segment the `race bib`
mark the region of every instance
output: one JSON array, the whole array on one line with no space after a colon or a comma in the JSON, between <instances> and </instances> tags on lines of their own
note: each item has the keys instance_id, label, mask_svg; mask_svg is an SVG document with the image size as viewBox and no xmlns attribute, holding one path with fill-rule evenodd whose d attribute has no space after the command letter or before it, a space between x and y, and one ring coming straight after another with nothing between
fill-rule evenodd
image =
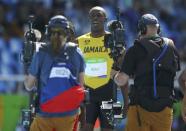
<instances>
[{"instance_id":1,"label":"race bib","mask_svg":"<svg viewBox=\"0 0 186 131\"><path fill-rule=\"evenodd\" d=\"M90 77L97 77L106 76L107 74L107 63L106 59L102 58L88 58L90 59L86 59L86 64L85 75L89 76Z\"/></svg>"},{"instance_id":2,"label":"race bib","mask_svg":"<svg viewBox=\"0 0 186 131\"><path fill-rule=\"evenodd\" d=\"M50 74L49 78L59 77L60 78L69 78L71 73L69 69L65 67L53 67Z\"/></svg>"}]
</instances>

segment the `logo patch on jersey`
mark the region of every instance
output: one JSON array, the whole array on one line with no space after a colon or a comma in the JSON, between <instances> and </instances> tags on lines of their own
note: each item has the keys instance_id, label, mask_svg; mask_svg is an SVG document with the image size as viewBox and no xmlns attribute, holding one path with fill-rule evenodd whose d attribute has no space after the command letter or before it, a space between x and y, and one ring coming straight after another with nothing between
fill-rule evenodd
<instances>
[{"instance_id":1,"label":"logo patch on jersey","mask_svg":"<svg viewBox=\"0 0 186 131\"><path fill-rule=\"evenodd\" d=\"M99 52L108 52L108 49L103 46L88 46L84 48L83 53L91 53L94 52L92 53Z\"/></svg>"},{"instance_id":2,"label":"logo patch on jersey","mask_svg":"<svg viewBox=\"0 0 186 131\"><path fill-rule=\"evenodd\" d=\"M86 40L84 41L86 45L91 42L89 41L91 40Z\"/></svg>"}]
</instances>

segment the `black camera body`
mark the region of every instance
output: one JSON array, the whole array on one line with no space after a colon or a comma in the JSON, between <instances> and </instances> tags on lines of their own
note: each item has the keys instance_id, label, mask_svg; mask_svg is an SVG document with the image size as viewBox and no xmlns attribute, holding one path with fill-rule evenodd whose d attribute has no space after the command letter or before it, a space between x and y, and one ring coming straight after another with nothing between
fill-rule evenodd
<instances>
[{"instance_id":1,"label":"black camera body","mask_svg":"<svg viewBox=\"0 0 186 131\"><path fill-rule=\"evenodd\" d=\"M29 16L29 19L28 24L29 28L25 33L24 35L25 39L22 52L21 57L21 59L26 69L27 68L28 68L32 60L32 58L36 50L36 45L41 38L41 34L40 31L36 30L38 29L33 29L33 16Z\"/></svg>"},{"instance_id":2,"label":"black camera body","mask_svg":"<svg viewBox=\"0 0 186 131\"><path fill-rule=\"evenodd\" d=\"M120 19L120 12L118 7L116 14L117 12L116 17L117 15L117 20L113 20L109 21L107 25L109 31L110 32L105 35L105 39L104 44L106 48L110 48L110 52L111 51L109 55L111 55L109 56L115 60L113 61L117 61L118 57L120 57L123 53L125 50L126 45L125 42L125 37L124 35L125 31L124 27L122 23L119 19Z\"/></svg>"},{"instance_id":3,"label":"black camera body","mask_svg":"<svg viewBox=\"0 0 186 131\"><path fill-rule=\"evenodd\" d=\"M83 102L85 104L89 104L90 102L90 92L88 88L84 90L85 94L85 98Z\"/></svg>"},{"instance_id":4,"label":"black camera body","mask_svg":"<svg viewBox=\"0 0 186 131\"><path fill-rule=\"evenodd\" d=\"M32 116L31 111L30 109L22 109L21 111L22 115L22 119L21 123L24 128L24 129L29 130L32 120L30 119L32 119L31 116Z\"/></svg>"},{"instance_id":5,"label":"black camera body","mask_svg":"<svg viewBox=\"0 0 186 131\"><path fill-rule=\"evenodd\" d=\"M113 58L114 62L112 66L113 69L118 70L120 69L118 62L118 58L122 56L124 54L126 45L125 43L125 39L124 35L125 31L121 21L119 19L120 13L118 7L117 14L117 20L112 20L108 22L107 27L108 27L109 33L106 33L105 38L104 44L106 48L109 48L110 50L109 56L112 58ZM115 124L119 121L124 118L123 111L123 107L121 103L122 102L117 101L117 96L116 98L117 92L117 87L114 83L113 90L113 98L114 100L111 99L110 101L102 101L101 108L101 109L103 113L107 119L110 125L115 126Z\"/></svg>"},{"instance_id":6,"label":"black camera body","mask_svg":"<svg viewBox=\"0 0 186 131\"><path fill-rule=\"evenodd\" d=\"M102 101L101 109L103 113L107 119L110 125L112 125L116 124L115 122L120 120L124 118L123 111L123 107L121 103L119 101L115 102L112 100L108 101Z\"/></svg>"},{"instance_id":7,"label":"black camera body","mask_svg":"<svg viewBox=\"0 0 186 131\"><path fill-rule=\"evenodd\" d=\"M24 128L25 129L29 131L30 127L31 124L35 117L37 112L38 112L39 104L39 96L37 90L34 90L30 92L30 102L29 107L21 110L22 117L21 122L21 123Z\"/></svg>"},{"instance_id":8,"label":"black camera body","mask_svg":"<svg viewBox=\"0 0 186 131\"><path fill-rule=\"evenodd\" d=\"M22 119L21 123L24 128L24 129L29 130L30 128L30 126L35 116L35 112L36 114L35 110L35 106L31 104L29 109L22 109L21 111L22 115Z\"/></svg>"},{"instance_id":9,"label":"black camera body","mask_svg":"<svg viewBox=\"0 0 186 131\"><path fill-rule=\"evenodd\" d=\"M35 42L33 41L29 41L27 40L24 42L22 54L23 55L22 59L25 66L29 66L32 60L33 55L36 49Z\"/></svg>"}]
</instances>

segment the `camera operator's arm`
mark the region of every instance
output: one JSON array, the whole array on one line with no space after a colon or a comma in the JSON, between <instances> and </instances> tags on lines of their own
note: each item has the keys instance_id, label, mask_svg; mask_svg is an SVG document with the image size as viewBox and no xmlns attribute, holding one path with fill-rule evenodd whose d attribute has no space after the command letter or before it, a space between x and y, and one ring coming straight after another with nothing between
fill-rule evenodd
<instances>
[{"instance_id":1,"label":"camera operator's arm","mask_svg":"<svg viewBox=\"0 0 186 131\"><path fill-rule=\"evenodd\" d=\"M75 123L79 123L80 121L79 128L80 130L84 128L85 124L85 106L83 103L80 107L80 113L78 117L78 118ZM81 58L82 58L81 61L81 67L79 75L79 82L81 87L85 90L84 85L84 76L85 72L84 74L85 68L85 64L82 52L80 50ZM78 43L77 38L74 43L78 44L76 43ZM85 100L86 98L86 92L85 94Z\"/></svg>"},{"instance_id":2,"label":"camera operator's arm","mask_svg":"<svg viewBox=\"0 0 186 131\"><path fill-rule=\"evenodd\" d=\"M81 48L77 48L78 54L79 56L80 54L80 63L81 63L79 76L78 80L80 84L81 87L84 88L84 76L85 72L84 74L85 70L85 63L83 54L81 50L79 49ZM78 42L76 39L75 41L76 45Z\"/></svg>"},{"instance_id":3,"label":"camera operator's arm","mask_svg":"<svg viewBox=\"0 0 186 131\"><path fill-rule=\"evenodd\" d=\"M40 69L40 62L41 60L38 55L38 52L36 52L33 56L31 63L29 66L30 67L25 68L26 71L24 83L25 87L28 91L30 91L35 87L36 87L37 82L38 78L37 75L39 75Z\"/></svg>"},{"instance_id":4,"label":"camera operator's arm","mask_svg":"<svg viewBox=\"0 0 186 131\"><path fill-rule=\"evenodd\" d=\"M115 69L112 69L111 73L111 77L115 82L118 86L123 86L127 85L129 78L129 76L123 72L116 71ZM117 62L116 60L114 64L121 68L121 67L125 54L124 50L122 54L117 60Z\"/></svg>"},{"instance_id":5,"label":"camera operator's arm","mask_svg":"<svg viewBox=\"0 0 186 131\"><path fill-rule=\"evenodd\" d=\"M186 93L186 68L180 75L178 79L179 84L184 94Z\"/></svg>"},{"instance_id":6,"label":"camera operator's arm","mask_svg":"<svg viewBox=\"0 0 186 131\"><path fill-rule=\"evenodd\" d=\"M121 91L123 98L124 102L123 100L124 104L123 102L124 108L123 106L123 111L124 119L126 117L128 109L129 102L128 91L128 79L125 84L121 85L123 84L120 84ZM119 73L119 71L112 70L111 74L111 78L114 79L115 83L118 85L115 80L116 78L117 77L117 79L124 79L121 77L124 77L120 74L122 73ZM117 75L118 75L120 76L116 76Z\"/></svg>"},{"instance_id":7,"label":"camera operator's arm","mask_svg":"<svg viewBox=\"0 0 186 131\"><path fill-rule=\"evenodd\" d=\"M80 129L83 129L85 125L85 108L84 104L80 106L80 112L79 117L77 121L77 124L79 120L80 122ZM82 88L84 89L84 72L81 72L79 75L79 81ZM86 96L85 95L85 97L86 97Z\"/></svg>"},{"instance_id":8,"label":"camera operator's arm","mask_svg":"<svg viewBox=\"0 0 186 131\"><path fill-rule=\"evenodd\" d=\"M186 68L181 74L179 77L178 81L180 86L181 87L184 94L184 97L182 103L182 117L185 122L186 122Z\"/></svg>"},{"instance_id":9,"label":"camera operator's arm","mask_svg":"<svg viewBox=\"0 0 186 131\"><path fill-rule=\"evenodd\" d=\"M26 74L24 83L25 87L28 91L32 90L35 85L36 81L36 77L30 74L28 74L28 70L30 66L32 59L33 55L35 54L36 48L36 42L40 41L41 37L41 33L40 31L36 29L31 28L27 31L26 31L24 35L25 39L23 51L22 54L23 52L23 58L24 70L25 74Z\"/></svg>"},{"instance_id":10,"label":"camera operator's arm","mask_svg":"<svg viewBox=\"0 0 186 131\"><path fill-rule=\"evenodd\" d=\"M123 105L124 105L123 109L123 113L124 117L125 118L127 114L129 102L128 91L128 83L125 85L120 87L121 89L122 94L124 102Z\"/></svg>"},{"instance_id":11,"label":"camera operator's arm","mask_svg":"<svg viewBox=\"0 0 186 131\"><path fill-rule=\"evenodd\" d=\"M123 109L124 117L126 116L128 109L129 100L128 93L128 81L125 85L121 86L120 86L123 98L124 102L123 100L124 103L122 104L124 105ZM116 60L118 61L114 63L120 68L122 64L123 59L124 59L125 54L125 50L124 48L122 55ZM113 79L116 74L120 72L115 70L113 69L112 68L111 75L111 79Z\"/></svg>"}]
</instances>

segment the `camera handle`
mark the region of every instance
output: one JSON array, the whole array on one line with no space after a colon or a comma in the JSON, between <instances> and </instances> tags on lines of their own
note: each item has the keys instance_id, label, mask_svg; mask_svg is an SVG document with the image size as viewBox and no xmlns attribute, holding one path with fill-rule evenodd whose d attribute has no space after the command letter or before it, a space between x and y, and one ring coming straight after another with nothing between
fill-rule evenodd
<instances>
[{"instance_id":1,"label":"camera handle","mask_svg":"<svg viewBox=\"0 0 186 131\"><path fill-rule=\"evenodd\" d=\"M117 87L116 83L113 83L113 102L117 102Z\"/></svg>"}]
</instances>

